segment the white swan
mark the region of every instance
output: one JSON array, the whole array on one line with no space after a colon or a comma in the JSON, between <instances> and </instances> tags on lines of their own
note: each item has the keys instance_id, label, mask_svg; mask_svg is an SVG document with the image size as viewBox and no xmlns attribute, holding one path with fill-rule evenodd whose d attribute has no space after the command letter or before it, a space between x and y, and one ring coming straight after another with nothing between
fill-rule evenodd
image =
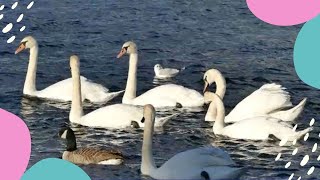
<instances>
[{"instance_id":1,"label":"white swan","mask_svg":"<svg viewBox=\"0 0 320 180\"><path fill-rule=\"evenodd\" d=\"M168 68L163 68L160 64L156 64L154 67L155 76L158 78L171 78L176 76L180 71L178 69Z\"/></svg>"},{"instance_id":2,"label":"white swan","mask_svg":"<svg viewBox=\"0 0 320 180\"><path fill-rule=\"evenodd\" d=\"M26 36L21 42L15 53L16 54L26 49L30 49L30 56L28 68L23 90L23 94L30 96L61 101L71 101L72 94L72 82L71 78L66 79L56 83L42 90L38 91L36 87L36 76L38 56L38 44L36 40L30 36ZM82 100L86 99L94 103L101 103L106 102L121 94L123 91L116 92L110 93L108 89L99 84L93 82L84 77L81 77L82 85Z\"/></svg>"},{"instance_id":3,"label":"white swan","mask_svg":"<svg viewBox=\"0 0 320 180\"><path fill-rule=\"evenodd\" d=\"M261 140L266 140L270 137L275 137L280 140L291 141L297 140L313 129L310 127L298 132L293 131L293 127L284 122L279 119L274 118L269 116L259 116L241 120L230 125L226 126L225 123L225 110L224 105L220 97L213 93L209 92L205 92L205 97L212 101L209 107L208 111L213 111L211 110L216 109L217 114L216 115L216 120L213 126L213 132L218 135L228 136L229 137L238 139Z\"/></svg>"},{"instance_id":4,"label":"white swan","mask_svg":"<svg viewBox=\"0 0 320 180\"><path fill-rule=\"evenodd\" d=\"M69 116L69 120L73 123L79 124L85 126L107 128L123 128L130 127L134 121L135 126L144 127L144 121L142 120L143 114L143 107L139 107L131 105L121 104L116 104L103 107L89 113L83 116L83 111L81 97L80 67L79 57L75 56L70 56L70 63L73 85L72 99L71 110ZM157 128L162 126L171 118L176 115L174 115L162 118L157 118L156 124Z\"/></svg>"},{"instance_id":5,"label":"white swan","mask_svg":"<svg viewBox=\"0 0 320 180\"><path fill-rule=\"evenodd\" d=\"M137 79L138 55L137 47L135 43L131 41L124 43L120 52L117 57L118 59L125 54L130 54L129 62L129 66L128 77L125 92L122 101L123 103L128 104L140 105L151 104L156 107L168 107L175 106L192 107L203 106L204 102L203 96L198 92L194 90L186 88L182 86L174 84L168 84L159 86L152 89L146 92L138 97L136 97Z\"/></svg>"},{"instance_id":6,"label":"white swan","mask_svg":"<svg viewBox=\"0 0 320 180\"><path fill-rule=\"evenodd\" d=\"M220 149L212 146L204 147L199 148L185 151L177 154L171 158L158 168L156 166L153 158L152 145L153 128L154 124L155 111L153 105L145 105L144 110L145 127L143 136L142 155L141 170L142 174L150 176L155 179L224 179L238 179L243 172L243 169L234 167L235 165L234 161L230 157L227 153Z\"/></svg>"},{"instance_id":7,"label":"white swan","mask_svg":"<svg viewBox=\"0 0 320 180\"><path fill-rule=\"evenodd\" d=\"M283 86L276 84L272 83L270 84L266 84L261 87L248 96L236 105L234 109L226 116L225 121L226 123L230 123L235 122L252 117L263 115L267 115L285 121L293 121L300 115L304 108L307 99L305 97L296 107L291 107L293 106L290 100L290 96ZM204 83L205 81L204 91L206 91L211 84L215 82L216 84L216 94L223 100L226 90L226 82L222 74L216 69L209 69L204 75ZM214 121L214 115L207 114L205 120L208 121ZM216 112L210 112L214 114Z\"/></svg>"}]
</instances>

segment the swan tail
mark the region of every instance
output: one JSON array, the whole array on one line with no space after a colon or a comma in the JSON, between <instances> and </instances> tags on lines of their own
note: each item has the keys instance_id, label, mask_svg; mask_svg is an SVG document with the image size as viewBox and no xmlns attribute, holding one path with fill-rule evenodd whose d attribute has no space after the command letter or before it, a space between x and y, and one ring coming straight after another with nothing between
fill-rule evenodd
<instances>
[{"instance_id":1,"label":"swan tail","mask_svg":"<svg viewBox=\"0 0 320 180\"><path fill-rule=\"evenodd\" d=\"M112 92L108 92L103 94L103 98L99 98L89 97L87 98L93 103L105 103L113 99L123 93L126 90L120 90L122 91Z\"/></svg>"},{"instance_id":2,"label":"swan tail","mask_svg":"<svg viewBox=\"0 0 320 180\"><path fill-rule=\"evenodd\" d=\"M217 166L213 167L208 167L204 168L200 175L204 179L209 180L214 178L215 179L238 179L242 176L241 175L245 173L246 169L244 168L233 167L225 166Z\"/></svg>"},{"instance_id":3,"label":"swan tail","mask_svg":"<svg viewBox=\"0 0 320 180\"><path fill-rule=\"evenodd\" d=\"M293 120L297 119L304 109L305 103L306 105L307 98L304 98L299 104L292 108L288 110L276 112L272 114L269 114L273 117L280 119L284 121L295 121Z\"/></svg>"},{"instance_id":4,"label":"swan tail","mask_svg":"<svg viewBox=\"0 0 320 180\"><path fill-rule=\"evenodd\" d=\"M169 121L169 120L178 116L179 115L181 114L179 113L178 113L168 116L160 118L156 121L155 126L156 127L162 127L166 125Z\"/></svg>"},{"instance_id":5,"label":"swan tail","mask_svg":"<svg viewBox=\"0 0 320 180\"><path fill-rule=\"evenodd\" d=\"M297 132L295 139L298 140L300 139L306 134L313 130L313 127L308 127L310 128L307 128L301 131Z\"/></svg>"}]
</instances>

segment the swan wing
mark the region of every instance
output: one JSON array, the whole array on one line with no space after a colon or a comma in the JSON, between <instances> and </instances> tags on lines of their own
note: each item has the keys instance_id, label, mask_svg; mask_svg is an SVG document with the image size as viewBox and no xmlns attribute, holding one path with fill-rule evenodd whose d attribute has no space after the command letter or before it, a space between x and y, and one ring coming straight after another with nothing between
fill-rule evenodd
<instances>
[{"instance_id":1,"label":"swan wing","mask_svg":"<svg viewBox=\"0 0 320 180\"><path fill-rule=\"evenodd\" d=\"M227 123L239 121L244 119L261 115L266 115L271 112L274 112L280 109L286 108L292 106L289 93L285 89L285 88L280 85L273 83L269 84L266 84L248 96L236 105L236 107L226 116L225 121Z\"/></svg>"},{"instance_id":2,"label":"swan wing","mask_svg":"<svg viewBox=\"0 0 320 180\"><path fill-rule=\"evenodd\" d=\"M203 147L182 152L174 156L166 162L159 168L156 170L156 174L157 178L181 179L197 179L201 178L201 172L206 168L210 167L212 168L224 166L234 166L235 164L227 153L219 148L211 146Z\"/></svg>"},{"instance_id":3,"label":"swan wing","mask_svg":"<svg viewBox=\"0 0 320 180\"><path fill-rule=\"evenodd\" d=\"M141 120L143 116L143 109L140 107L135 106L131 105L121 104L114 104L116 105L111 105L97 109L97 110L93 111L82 117L80 121L82 125L94 127L109 128L123 128L130 127L131 125L131 121L141 121Z\"/></svg>"},{"instance_id":4,"label":"swan wing","mask_svg":"<svg viewBox=\"0 0 320 180\"><path fill-rule=\"evenodd\" d=\"M124 91L121 91L113 93L109 93L109 89L99 84L95 83L88 79L82 76L81 77L81 82L82 100L88 99L90 101L95 103L106 102L121 94ZM37 92L37 96L41 98L51 99L63 101L71 101L72 97L72 93L73 83L71 78L70 78L63 80L56 83L42 90Z\"/></svg>"},{"instance_id":5,"label":"swan wing","mask_svg":"<svg viewBox=\"0 0 320 180\"><path fill-rule=\"evenodd\" d=\"M175 69L167 68L163 69L160 70L158 75L163 76L173 76L179 73L179 70Z\"/></svg>"},{"instance_id":6,"label":"swan wing","mask_svg":"<svg viewBox=\"0 0 320 180\"><path fill-rule=\"evenodd\" d=\"M161 107L176 106L177 103L180 103L183 107L187 107L202 106L204 101L203 97L200 93L195 90L190 89L179 85L173 84L165 84L167 85L162 85L154 88L146 92L133 100L133 104L138 105L140 105L151 104L156 107Z\"/></svg>"}]
</instances>

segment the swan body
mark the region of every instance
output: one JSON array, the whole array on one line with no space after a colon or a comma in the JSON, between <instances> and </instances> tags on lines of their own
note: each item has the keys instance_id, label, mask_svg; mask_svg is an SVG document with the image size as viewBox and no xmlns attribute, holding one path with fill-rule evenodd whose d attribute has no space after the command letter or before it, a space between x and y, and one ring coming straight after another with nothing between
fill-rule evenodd
<instances>
[{"instance_id":1,"label":"swan body","mask_svg":"<svg viewBox=\"0 0 320 180\"><path fill-rule=\"evenodd\" d=\"M267 140L271 135L275 136L278 140L294 141L299 139L307 133L312 130L312 128L308 128L304 130L298 132L292 131L293 127L284 122L279 119L274 118L269 116L261 116L244 119L240 121L227 126L226 127L224 119L225 117L225 111L223 103L220 97L214 93L206 92L206 97L210 97L212 101L208 111L210 111L215 108L217 113L216 116L216 120L213 127L214 134L221 135L237 139L260 140Z\"/></svg>"},{"instance_id":2,"label":"swan body","mask_svg":"<svg viewBox=\"0 0 320 180\"><path fill-rule=\"evenodd\" d=\"M138 56L137 47L134 42L129 41L129 42L124 43L120 52L117 57L119 58L126 54L130 54L129 62L129 66L128 77L125 92L122 101L123 103L128 104L140 105L151 104L156 107L170 107L179 105L185 107L196 107L204 105L204 99L202 95L198 92L194 90L181 86L173 84L169 84L156 87L137 97L136 95L137 83L137 77Z\"/></svg>"},{"instance_id":3,"label":"swan body","mask_svg":"<svg viewBox=\"0 0 320 180\"><path fill-rule=\"evenodd\" d=\"M176 76L180 71L178 69L168 68L163 68L160 64L156 64L154 67L155 76L158 78L171 78Z\"/></svg>"},{"instance_id":4,"label":"swan body","mask_svg":"<svg viewBox=\"0 0 320 180\"><path fill-rule=\"evenodd\" d=\"M136 126L140 127L144 127L144 122L141 121L143 117L143 107L138 107L133 105L121 104L116 104L103 107L89 113L83 116L83 111L81 97L81 93L82 87L81 89L80 74L80 64L78 56L70 56L70 63L73 85L72 99L71 110L69 116L70 122L78 124L85 126L107 128L122 128L131 127L132 123L135 122ZM174 115L161 118L157 118L156 127L162 127L168 120L177 115Z\"/></svg>"},{"instance_id":5,"label":"swan body","mask_svg":"<svg viewBox=\"0 0 320 180\"><path fill-rule=\"evenodd\" d=\"M177 106L175 105L180 104L184 107L193 107L202 106L204 102L203 100L203 96L201 94L194 90L186 88L182 86L174 84L165 84L167 85L162 85L154 88L135 98L136 99L126 101L125 103L137 105L153 104L156 107Z\"/></svg>"},{"instance_id":6,"label":"swan body","mask_svg":"<svg viewBox=\"0 0 320 180\"><path fill-rule=\"evenodd\" d=\"M30 49L30 55L29 64L23 91L23 94L29 96L60 101L71 101L72 97L72 79L70 78L63 80L52 85L42 90L38 91L36 87L36 76L38 56L38 45L36 40L30 36L26 36L21 42L18 48L15 53L17 54L22 51L26 49ZM101 85L93 82L84 77L81 77L81 83L83 84L82 89L82 102L86 99L94 103L101 103L106 102L110 100L124 92L122 91L110 93L108 89Z\"/></svg>"},{"instance_id":7,"label":"swan body","mask_svg":"<svg viewBox=\"0 0 320 180\"><path fill-rule=\"evenodd\" d=\"M152 156L152 144L153 128L155 113L154 107L151 105L145 105L144 110L145 126L144 133L142 151L142 157L141 170L142 174L150 176L155 179L203 179L201 178L210 179L238 179L241 175L243 173L243 169L234 167L235 164L228 154L222 150L218 148L212 146L202 147L185 151L177 154L171 158L161 166L158 169L156 166L154 160Z\"/></svg>"},{"instance_id":8,"label":"swan body","mask_svg":"<svg viewBox=\"0 0 320 180\"><path fill-rule=\"evenodd\" d=\"M89 147L91 148L77 148L76 142L76 138L72 129L70 128L65 128L60 130L59 135L62 138L67 140L67 147L66 151L63 152L62 159L69 161L76 164L93 164L114 165L118 165L123 163L123 156L120 151L110 150L105 150Z\"/></svg>"},{"instance_id":9,"label":"swan body","mask_svg":"<svg viewBox=\"0 0 320 180\"><path fill-rule=\"evenodd\" d=\"M243 120L249 118L259 116L268 116L285 121L293 121L299 117L304 108L307 99L305 98L297 105L294 108L291 101L291 97L284 87L278 84L272 83L264 85L241 101L235 107L225 118L225 123L231 123ZM205 86L204 91L208 90L208 86L214 82L216 82L216 86L217 88L216 93L222 100L225 94L226 88L226 84L225 80L223 76L219 71L215 69L211 69L206 72L204 76ZM205 119L207 121L215 121L215 116L208 115Z\"/></svg>"}]
</instances>

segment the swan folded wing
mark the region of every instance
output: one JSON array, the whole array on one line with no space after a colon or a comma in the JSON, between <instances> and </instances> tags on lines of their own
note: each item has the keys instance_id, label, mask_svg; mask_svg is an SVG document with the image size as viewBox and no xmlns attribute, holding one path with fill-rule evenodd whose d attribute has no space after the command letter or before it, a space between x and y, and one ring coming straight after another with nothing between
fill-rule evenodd
<instances>
[{"instance_id":1,"label":"swan folded wing","mask_svg":"<svg viewBox=\"0 0 320 180\"><path fill-rule=\"evenodd\" d=\"M237 121L255 116L264 115L274 111L290 107L293 107L291 102L289 93L280 85L274 84L266 84L248 96L236 105L236 107L230 112L226 118L225 122L234 122L235 118Z\"/></svg>"},{"instance_id":2,"label":"swan folded wing","mask_svg":"<svg viewBox=\"0 0 320 180\"><path fill-rule=\"evenodd\" d=\"M223 166L231 166L235 165L235 164L227 153L220 149L212 146L206 146L208 147L203 147L182 152L174 156L162 165L156 172L158 177L164 178L168 178L191 179L200 178L201 173L204 169L208 167Z\"/></svg>"},{"instance_id":3,"label":"swan folded wing","mask_svg":"<svg viewBox=\"0 0 320 180\"><path fill-rule=\"evenodd\" d=\"M165 68L166 69L162 69L159 71L159 75L162 76L175 75L179 73L179 70L175 69Z\"/></svg>"},{"instance_id":4,"label":"swan folded wing","mask_svg":"<svg viewBox=\"0 0 320 180\"><path fill-rule=\"evenodd\" d=\"M124 128L129 127L131 126L131 122L132 120L136 121L140 121L142 119L143 115L143 110L142 108L131 105L121 104L116 104L100 108L86 115L81 118L82 125L89 126L97 127L110 128Z\"/></svg>"},{"instance_id":5,"label":"swan folded wing","mask_svg":"<svg viewBox=\"0 0 320 180\"><path fill-rule=\"evenodd\" d=\"M182 168L186 169L196 167L202 167L200 168L211 166L226 166L235 165L234 161L232 160L228 154L219 148L216 148L212 146L206 146L208 147L203 147L195 149L188 150L180 153L174 156L161 166L160 168L163 168L168 167L169 169L173 167L178 168Z\"/></svg>"},{"instance_id":6,"label":"swan folded wing","mask_svg":"<svg viewBox=\"0 0 320 180\"><path fill-rule=\"evenodd\" d=\"M68 159L77 164L97 164L102 161L113 159L123 159L122 154L119 152L112 150L113 151L109 151L93 148L80 148L82 149L78 149L75 151L69 152L68 155L69 155Z\"/></svg>"},{"instance_id":7,"label":"swan folded wing","mask_svg":"<svg viewBox=\"0 0 320 180\"><path fill-rule=\"evenodd\" d=\"M214 180L215 179L219 180L224 179L239 179L239 178L245 171L245 169L244 168L240 168L225 166L218 166L214 167L209 167L203 168L203 171L207 173L209 176L210 180Z\"/></svg>"},{"instance_id":8,"label":"swan folded wing","mask_svg":"<svg viewBox=\"0 0 320 180\"><path fill-rule=\"evenodd\" d=\"M151 104L157 107L175 106L177 102L178 103L185 107L196 106L202 106L204 101L203 96L198 92L194 90L186 88L182 86L173 84L165 84L167 85L162 85L154 88L141 95L135 99L134 100L134 104L139 105Z\"/></svg>"}]
</instances>

